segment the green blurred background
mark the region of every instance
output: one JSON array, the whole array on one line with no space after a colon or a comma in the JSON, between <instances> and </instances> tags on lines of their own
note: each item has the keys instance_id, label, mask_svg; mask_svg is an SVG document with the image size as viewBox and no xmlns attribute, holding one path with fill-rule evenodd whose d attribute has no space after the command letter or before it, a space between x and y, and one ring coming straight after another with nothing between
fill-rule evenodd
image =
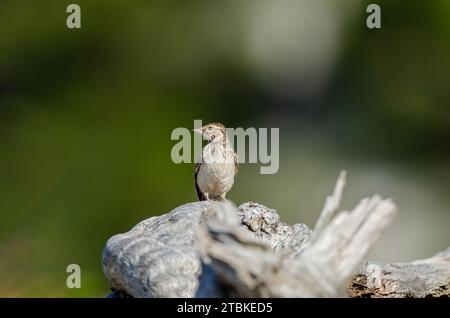
<instances>
[{"instance_id":1,"label":"green blurred background","mask_svg":"<svg viewBox=\"0 0 450 318\"><path fill-rule=\"evenodd\" d=\"M393 198L400 208L398 216L370 255L371 259L403 261L427 257L447 247L450 240L450 1L375 1L382 7L382 30L370 30L365 27L367 1L358 0L254 1L204 1L76 0L82 10L82 30L70 30L65 26L67 1L1 0L0 8L0 225L0 297L26 296L103 297L110 291L101 271L101 253L106 240L114 234L124 232L144 218L166 212L181 204L195 200L191 164L174 164L171 160L171 131L178 126L192 128L193 120L219 121L230 127L280 127L280 171L274 175L261 175L257 164L242 164L229 198L239 204L251 199L276 209L289 222L304 222L312 227L341 169L347 169L349 183L345 197L345 208L352 208L362 196L376 193ZM82 270L82 289L68 289L65 284L67 264L78 263Z\"/></svg>"}]
</instances>

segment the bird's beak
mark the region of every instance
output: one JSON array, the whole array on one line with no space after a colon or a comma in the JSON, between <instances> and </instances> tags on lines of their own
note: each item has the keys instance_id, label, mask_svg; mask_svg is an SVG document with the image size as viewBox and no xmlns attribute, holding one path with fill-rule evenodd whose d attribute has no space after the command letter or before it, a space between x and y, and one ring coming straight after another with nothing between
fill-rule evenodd
<instances>
[{"instance_id":1,"label":"bird's beak","mask_svg":"<svg viewBox=\"0 0 450 318\"><path fill-rule=\"evenodd\" d=\"M197 129L192 129L193 131L200 134L201 136L202 132L202 129L200 128L195 128Z\"/></svg>"}]
</instances>

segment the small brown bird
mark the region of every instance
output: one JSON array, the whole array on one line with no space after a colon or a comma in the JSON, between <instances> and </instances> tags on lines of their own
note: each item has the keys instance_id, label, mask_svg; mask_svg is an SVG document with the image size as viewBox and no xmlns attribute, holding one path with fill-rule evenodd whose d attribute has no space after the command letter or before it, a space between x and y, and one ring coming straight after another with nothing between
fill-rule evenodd
<instances>
[{"instance_id":1,"label":"small brown bird","mask_svg":"<svg viewBox=\"0 0 450 318\"><path fill-rule=\"evenodd\" d=\"M205 139L209 141L202 151L200 160L197 160L194 170L194 174L195 186L198 198L202 201L211 199L216 200L224 200L227 192L230 190L234 182L234 178L238 170L238 159L230 142L226 133L226 128L221 123L211 123L199 128L193 130L202 135Z\"/></svg>"}]
</instances>

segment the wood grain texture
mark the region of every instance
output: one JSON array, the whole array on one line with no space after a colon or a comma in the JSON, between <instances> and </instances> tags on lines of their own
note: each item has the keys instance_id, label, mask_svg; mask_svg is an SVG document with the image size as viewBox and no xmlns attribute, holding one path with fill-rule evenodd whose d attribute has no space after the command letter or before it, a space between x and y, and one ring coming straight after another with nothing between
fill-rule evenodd
<instances>
[{"instance_id":1,"label":"wood grain texture","mask_svg":"<svg viewBox=\"0 0 450 318\"><path fill-rule=\"evenodd\" d=\"M139 223L127 233L116 235L109 239L103 253L103 271L111 287L134 297L192 297L199 286L198 278L201 272L201 263L198 252L194 247L198 227L202 219L208 212L209 204L204 202L197 202L183 205L164 215L150 218Z\"/></svg>"},{"instance_id":2,"label":"wood grain texture","mask_svg":"<svg viewBox=\"0 0 450 318\"><path fill-rule=\"evenodd\" d=\"M450 247L446 250L441 252L430 258L415 261L407 263L389 263L366 261L361 266L360 274L354 277L348 291L351 297L393 298L416 297L420 298L427 297L450 297Z\"/></svg>"},{"instance_id":3,"label":"wood grain texture","mask_svg":"<svg viewBox=\"0 0 450 318\"><path fill-rule=\"evenodd\" d=\"M394 216L396 208L393 202L376 195L363 199L350 211L338 211L345 186L345 173L341 173L333 192L327 199L314 231L303 224L290 225L283 222L276 211L258 203L248 202L237 208L230 202L203 201L185 204L166 214L145 220L126 233L113 236L107 243L103 255L103 272L114 292L111 297L288 297L410 297L448 296L450 262L448 250L429 259L409 263L385 264L363 260Z\"/></svg>"}]
</instances>

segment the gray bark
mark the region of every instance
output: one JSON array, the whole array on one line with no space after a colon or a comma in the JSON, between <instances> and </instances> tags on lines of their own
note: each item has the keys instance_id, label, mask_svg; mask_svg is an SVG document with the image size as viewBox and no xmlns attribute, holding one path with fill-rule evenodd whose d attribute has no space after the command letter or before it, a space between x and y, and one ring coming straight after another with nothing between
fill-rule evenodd
<instances>
[{"instance_id":1,"label":"gray bark","mask_svg":"<svg viewBox=\"0 0 450 318\"><path fill-rule=\"evenodd\" d=\"M333 193L327 199L313 232L304 224L289 225L281 221L277 212L258 203L248 202L237 208L230 202L203 201L185 204L166 214L145 220L126 233L113 236L107 243L103 255L103 271L114 292L111 296L153 297L304 297L405 297L448 296L450 277L450 263L449 250L427 260L401 264L386 264L364 261L366 255L383 231L391 222L396 209L392 201L383 199L377 195L361 200L353 210L338 212L345 185L345 173L341 173Z\"/></svg>"},{"instance_id":2,"label":"gray bark","mask_svg":"<svg viewBox=\"0 0 450 318\"><path fill-rule=\"evenodd\" d=\"M366 261L361 265L360 274L354 277L349 288L349 294L353 297L395 298L412 297L450 297L450 247L444 251L439 253L432 257L427 259L414 261L409 263L389 263Z\"/></svg>"}]
</instances>

